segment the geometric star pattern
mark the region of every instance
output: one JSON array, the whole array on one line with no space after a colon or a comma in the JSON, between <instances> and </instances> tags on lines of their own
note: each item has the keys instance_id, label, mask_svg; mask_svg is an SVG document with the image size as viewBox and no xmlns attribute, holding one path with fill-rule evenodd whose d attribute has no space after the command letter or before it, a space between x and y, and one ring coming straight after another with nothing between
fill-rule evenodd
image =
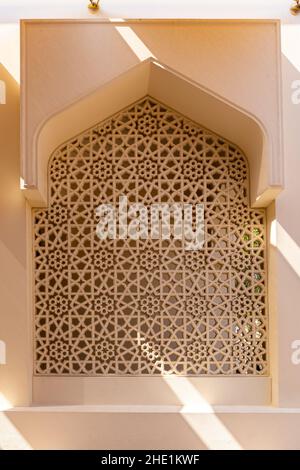
<instances>
[{"instance_id":1,"label":"geometric star pattern","mask_svg":"<svg viewBox=\"0 0 300 470\"><path fill-rule=\"evenodd\" d=\"M49 165L49 208L33 209L34 252L35 356L35 375L165 375L170 374L191 376L224 375L264 375L268 373L267 340L265 220L265 210L249 208L249 180L248 165L244 155L236 146L148 96L119 113L68 141L54 152ZM204 207L205 229L204 249L197 251L186 251L182 240L100 240L96 234L97 219L96 208L102 203L113 203L117 208L120 195L126 195L130 203L140 202L147 206L154 203L202 203Z\"/></svg>"}]
</instances>

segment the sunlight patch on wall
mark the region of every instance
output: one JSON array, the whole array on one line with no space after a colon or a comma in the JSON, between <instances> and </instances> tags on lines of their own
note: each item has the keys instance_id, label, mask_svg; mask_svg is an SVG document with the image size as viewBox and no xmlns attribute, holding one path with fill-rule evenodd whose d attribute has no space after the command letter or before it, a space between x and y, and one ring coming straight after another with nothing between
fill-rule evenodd
<instances>
[{"instance_id":1,"label":"sunlight patch on wall","mask_svg":"<svg viewBox=\"0 0 300 470\"><path fill-rule=\"evenodd\" d=\"M277 221L276 225L277 229L276 232L277 238L277 242L276 246L285 259L289 264L298 276L300 277L300 247L279 223ZM273 245L272 239L271 242Z\"/></svg>"},{"instance_id":2,"label":"sunlight patch on wall","mask_svg":"<svg viewBox=\"0 0 300 470\"><path fill-rule=\"evenodd\" d=\"M5 411L9 410L14 407L7 399L4 394L0 392L0 450L30 450L32 449L28 442L10 420Z\"/></svg>"},{"instance_id":3,"label":"sunlight patch on wall","mask_svg":"<svg viewBox=\"0 0 300 470\"><path fill-rule=\"evenodd\" d=\"M274 220L271 222L270 231L270 242L272 246L277 247L277 222L278 221Z\"/></svg>"},{"instance_id":4,"label":"sunlight patch on wall","mask_svg":"<svg viewBox=\"0 0 300 470\"><path fill-rule=\"evenodd\" d=\"M284 24L281 29L282 33L282 52L295 68L300 72L300 56L299 52L300 34L300 24ZM295 75L295 80L297 77Z\"/></svg>"},{"instance_id":5,"label":"sunlight patch on wall","mask_svg":"<svg viewBox=\"0 0 300 470\"><path fill-rule=\"evenodd\" d=\"M0 24L0 62L15 80L20 84L20 32L18 24Z\"/></svg>"},{"instance_id":6,"label":"sunlight patch on wall","mask_svg":"<svg viewBox=\"0 0 300 470\"><path fill-rule=\"evenodd\" d=\"M12 405L2 393L0 391L0 412L7 410L13 407L12 406Z\"/></svg>"},{"instance_id":7,"label":"sunlight patch on wall","mask_svg":"<svg viewBox=\"0 0 300 470\"><path fill-rule=\"evenodd\" d=\"M243 450L239 443L217 416L209 403L204 398L201 394L193 385L189 379L184 377L169 376L164 378L164 380L184 405L180 412L187 423L206 446L210 450Z\"/></svg>"},{"instance_id":8,"label":"sunlight patch on wall","mask_svg":"<svg viewBox=\"0 0 300 470\"><path fill-rule=\"evenodd\" d=\"M0 411L0 450L32 450L32 447L30 445L20 432L14 425L7 416L4 411ZM2 399L3 395L0 393L0 404Z\"/></svg>"},{"instance_id":9,"label":"sunlight patch on wall","mask_svg":"<svg viewBox=\"0 0 300 470\"><path fill-rule=\"evenodd\" d=\"M116 26L116 29L121 36L141 62L142 61L152 57L157 58L147 47L143 42L131 28L127 26Z\"/></svg>"}]
</instances>

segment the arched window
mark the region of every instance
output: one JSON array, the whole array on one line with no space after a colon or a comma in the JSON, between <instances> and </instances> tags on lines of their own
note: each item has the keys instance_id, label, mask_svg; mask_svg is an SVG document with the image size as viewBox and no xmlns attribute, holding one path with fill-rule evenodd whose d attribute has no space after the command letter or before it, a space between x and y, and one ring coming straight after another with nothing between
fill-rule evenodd
<instances>
[{"instance_id":1,"label":"arched window","mask_svg":"<svg viewBox=\"0 0 300 470\"><path fill-rule=\"evenodd\" d=\"M35 373L47 375L159 375L166 374L189 375L267 375L267 324L266 295L265 210L249 208L249 178L247 160L237 147L151 98L147 97L64 144L53 154L49 166L49 208L33 210L35 299ZM156 203L175 204L204 204L205 236L203 250L187 251L183 239L99 239L96 234L97 222L96 208L101 204L111 204L118 212L119 196L127 196L129 204L142 203L147 207Z\"/></svg>"}]
</instances>

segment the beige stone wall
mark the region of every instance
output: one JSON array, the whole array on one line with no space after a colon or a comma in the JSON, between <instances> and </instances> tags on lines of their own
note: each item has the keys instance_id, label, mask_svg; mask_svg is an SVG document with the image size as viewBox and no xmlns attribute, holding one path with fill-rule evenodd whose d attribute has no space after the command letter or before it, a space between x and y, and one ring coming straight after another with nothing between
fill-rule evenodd
<instances>
[{"instance_id":1,"label":"beige stone wall","mask_svg":"<svg viewBox=\"0 0 300 470\"><path fill-rule=\"evenodd\" d=\"M28 404L31 400L31 360L29 311L27 304L27 251L26 202L20 189L19 121L19 86L4 67L0 64L0 79L6 83L6 105L0 105L0 242L0 338L6 345L6 365L0 365L0 400L2 395L13 404Z\"/></svg>"},{"instance_id":2,"label":"beige stone wall","mask_svg":"<svg viewBox=\"0 0 300 470\"><path fill-rule=\"evenodd\" d=\"M300 414L295 411L288 414L282 412L265 412L258 409L239 409L234 412L222 410L216 410L215 414L202 412L195 413L187 412L181 413L179 409L170 407L166 410L138 408L134 410L120 407L103 409L95 407L84 409L69 410L54 407L50 413L46 408L7 411L5 415L6 423L15 428L6 435L5 448L10 449L123 449L156 449L235 450L269 449L274 450L299 449L299 432Z\"/></svg>"}]
</instances>

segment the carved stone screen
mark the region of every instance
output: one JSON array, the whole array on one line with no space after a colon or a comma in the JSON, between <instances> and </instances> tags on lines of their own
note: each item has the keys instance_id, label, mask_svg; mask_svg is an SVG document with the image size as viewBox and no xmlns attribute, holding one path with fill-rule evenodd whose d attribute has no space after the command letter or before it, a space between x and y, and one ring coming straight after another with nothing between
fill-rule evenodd
<instances>
[{"instance_id":1,"label":"carved stone screen","mask_svg":"<svg viewBox=\"0 0 300 470\"><path fill-rule=\"evenodd\" d=\"M249 208L249 186L247 161L237 147L151 98L147 97L64 144L52 156L49 166L49 208L33 209L34 255L35 344L35 373L49 375L195 375L267 375L267 325L265 271L265 210ZM100 240L96 234L97 223L96 208L102 203L118 204L120 194L127 196L129 203L140 202L147 206L156 202L204 203L205 239L203 250L187 251L182 240Z\"/></svg>"}]
</instances>

